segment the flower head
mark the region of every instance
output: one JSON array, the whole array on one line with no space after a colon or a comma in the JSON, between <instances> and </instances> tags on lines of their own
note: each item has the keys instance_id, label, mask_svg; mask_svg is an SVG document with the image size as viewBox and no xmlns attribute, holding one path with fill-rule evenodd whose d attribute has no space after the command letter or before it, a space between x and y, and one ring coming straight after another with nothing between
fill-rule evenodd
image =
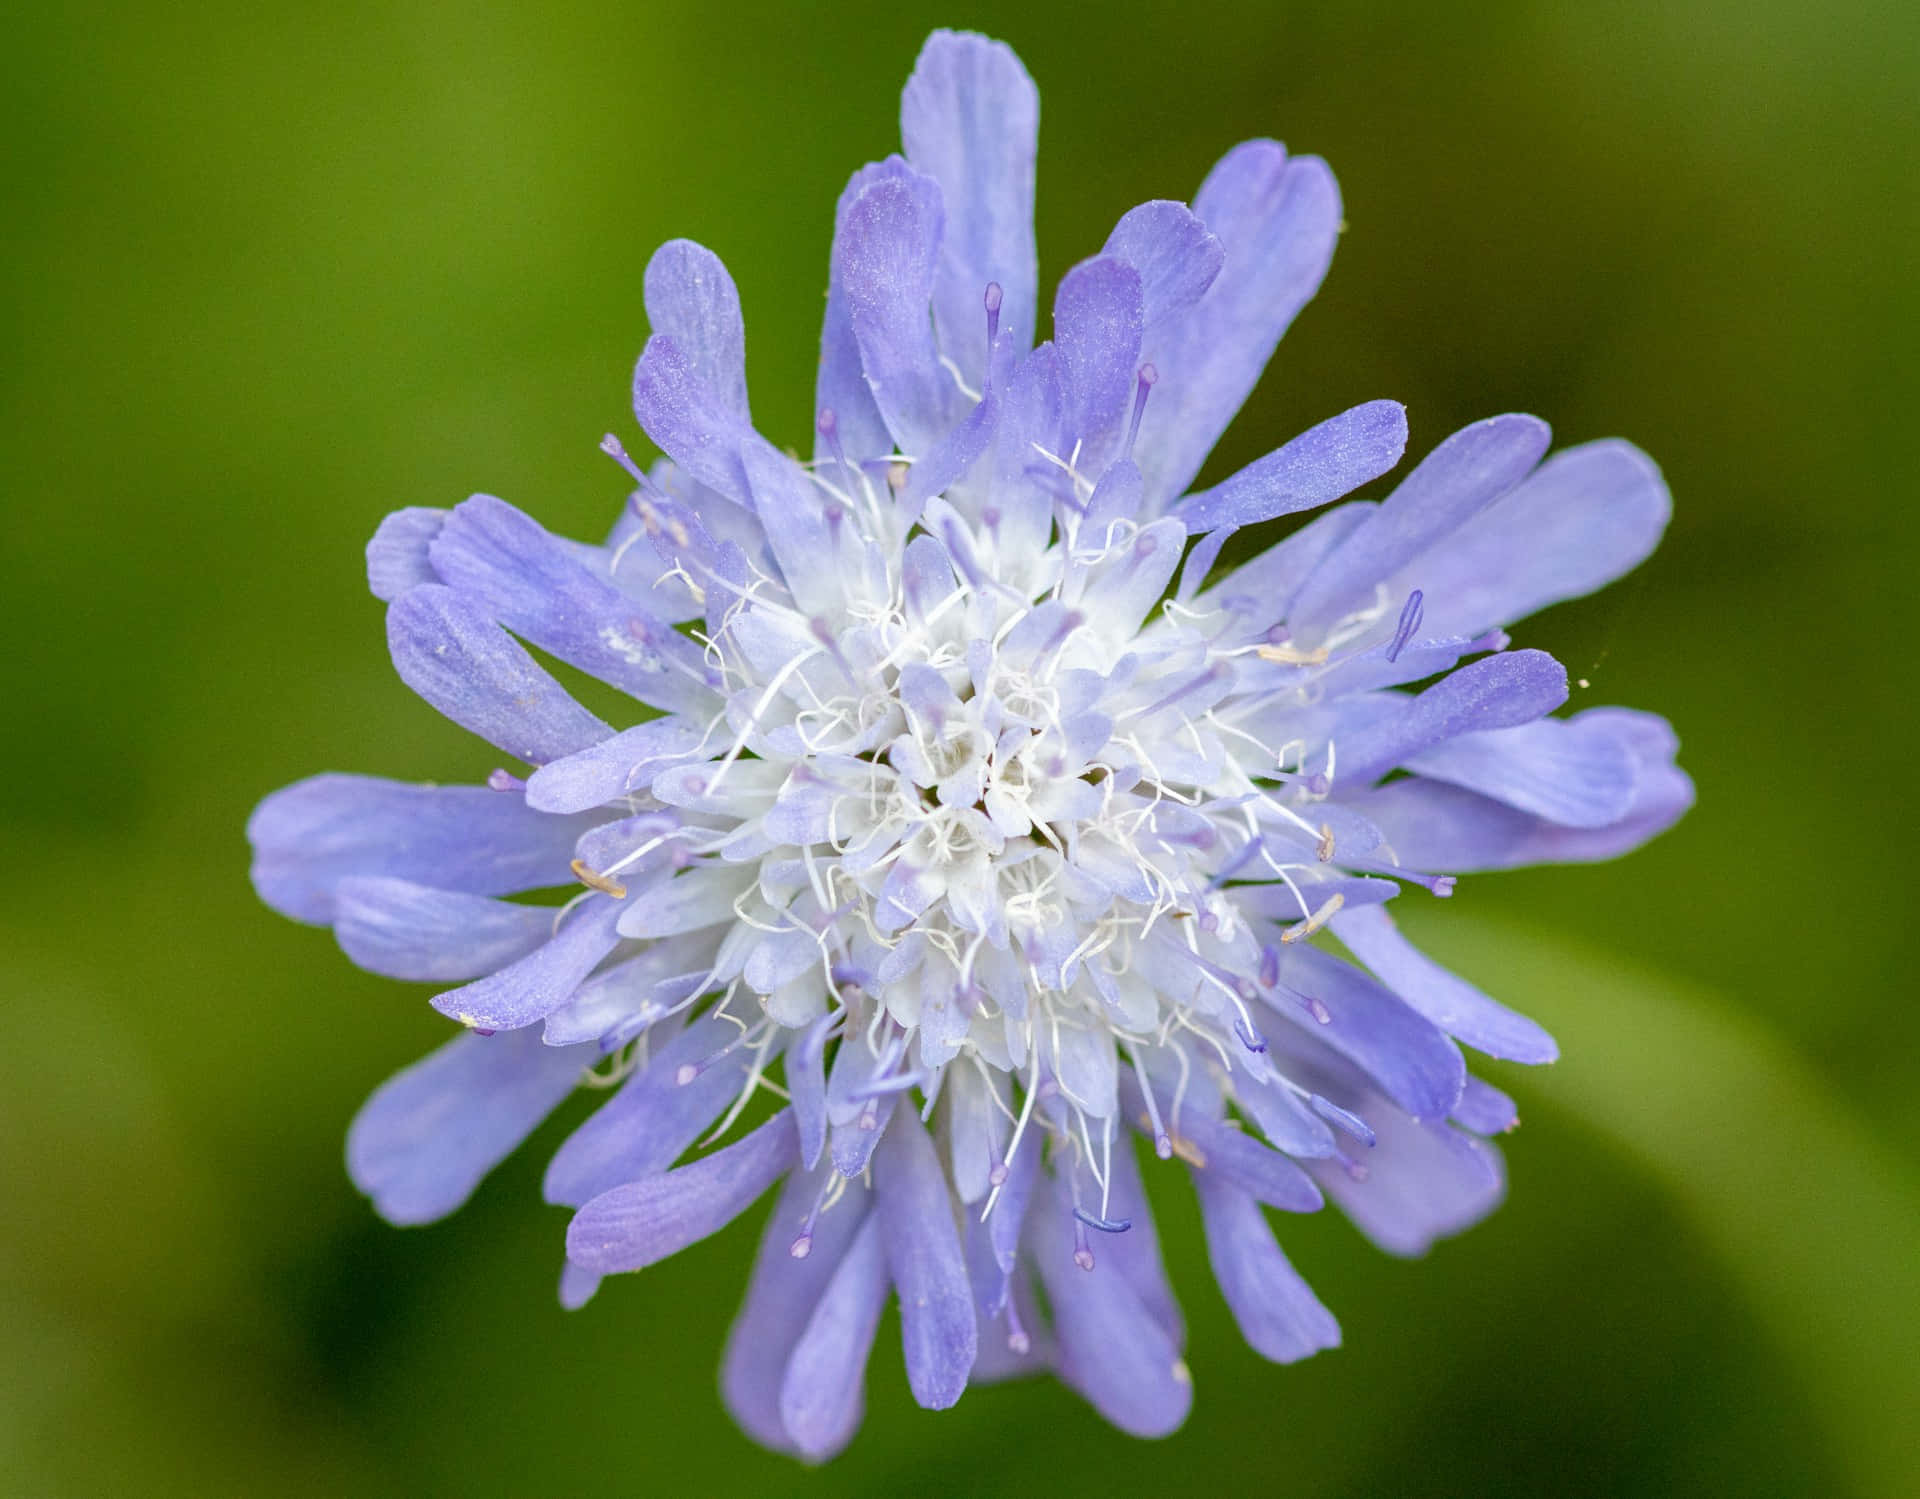
<instances>
[{"instance_id":1,"label":"flower head","mask_svg":"<svg viewBox=\"0 0 1920 1499\"><path fill-rule=\"evenodd\" d=\"M349 1135L352 1176L395 1223L443 1216L576 1086L617 1087L552 1159L546 1196L570 1208L563 1300L697 1242L784 1180L725 1364L726 1399L760 1441L819 1458L851 1438L878 1315L896 1293L915 1398L946 1407L974 1380L1051 1369L1128 1432L1169 1432L1191 1403L1182 1335L1130 1135L1199 1191L1213 1272L1251 1344L1281 1362L1336 1344L1337 1324L1285 1260L1261 1206L1312 1212L1329 1196L1382 1248L1411 1255L1495 1205L1511 1102L1467 1073L1460 1046L1526 1063L1554 1057L1549 1036L1421 955L1397 933L1386 904L1408 886L1444 897L1460 872L1619 854L1672 823L1692 798L1662 720L1615 708L1558 718L1567 674L1543 652L1508 648L1507 624L1613 579L1653 549L1669 512L1658 470L1626 443L1596 442L1546 458L1548 429L1530 416L1495 416L1441 442L1382 501L1341 504L1232 570L1214 566L1235 529L1331 504L1399 463L1405 414L1383 400L1332 417L1209 490L1191 481L1328 263L1341 211L1327 167L1260 140L1229 152L1192 202L1142 204L1061 281L1041 345L1032 209L1037 96L1013 53L979 37L937 33L903 98L904 154L856 172L836 211L812 461L791 458L750 424L739 299L721 262L690 241L663 246L644 278L653 331L633 380L638 422L667 456L647 472L608 437L634 488L604 545L563 541L497 498L391 515L368 548L397 670L426 701L531 769L456 788L324 775L269 796L252 820L257 888L280 911L327 925L362 967L448 987L432 1002L467 1031L375 1093ZM637 707L612 725L580 706L520 641L622 689ZM501 898L567 885L560 907Z\"/></svg>"}]
</instances>

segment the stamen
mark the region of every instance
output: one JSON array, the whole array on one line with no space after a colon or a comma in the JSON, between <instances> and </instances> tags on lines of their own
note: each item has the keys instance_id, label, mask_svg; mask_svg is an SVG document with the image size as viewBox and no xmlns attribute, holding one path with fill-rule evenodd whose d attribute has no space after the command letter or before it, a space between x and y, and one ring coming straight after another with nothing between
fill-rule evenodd
<instances>
[{"instance_id":1,"label":"stamen","mask_svg":"<svg viewBox=\"0 0 1920 1499\"><path fill-rule=\"evenodd\" d=\"M1323 927L1327 921L1344 906L1344 893L1336 892L1311 913L1306 920L1284 931L1280 937L1281 942L1289 945L1308 938Z\"/></svg>"},{"instance_id":2,"label":"stamen","mask_svg":"<svg viewBox=\"0 0 1920 1499\"><path fill-rule=\"evenodd\" d=\"M1244 1018L1236 1018L1234 1027L1236 1034L1249 1051L1256 1053L1266 1053L1268 1044L1263 1036Z\"/></svg>"},{"instance_id":3,"label":"stamen","mask_svg":"<svg viewBox=\"0 0 1920 1499\"><path fill-rule=\"evenodd\" d=\"M1386 658L1389 663L1395 662L1419 626L1423 612L1423 592L1416 588L1410 594L1403 608L1391 643L1386 653Z\"/></svg>"},{"instance_id":4,"label":"stamen","mask_svg":"<svg viewBox=\"0 0 1920 1499\"><path fill-rule=\"evenodd\" d=\"M527 784L525 780L502 768L496 768L490 772L486 780L486 785L491 789L498 792L524 792Z\"/></svg>"},{"instance_id":5,"label":"stamen","mask_svg":"<svg viewBox=\"0 0 1920 1499\"><path fill-rule=\"evenodd\" d=\"M1374 1146L1376 1142L1375 1132L1358 1116L1338 1106L1319 1094L1311 1094L1308 1098L1309 1106L1317 1115L1368 1147Z\"/></svg>"},{"instance_id":6,"label":"stamen","mask_svg":"<svg viewBox=\"0 0 1920 1499\"><path fill-rule=\"evenodd\" d=\"M1015 1298L1010 1293L1005 1300L1005 1313L1009 1328L1007 1340L1008 1350L1016 1355L1023 1356L1030 1352L1032 1345L1031 1338L1020 1319Z\"/></svg>"},{"instance_id":7,"label":"stamen","mask_svg":"<svg viewBox=\"0 0 1920 1499\"><path fill-rule=\"evenodd\" d=\"M1335 838L1330 824L1322 822L1319 829L1319 841L1316 846L1316 856L1321 863L1332 862L1335 848Z\"/></svg>"},{"instance_id":8,"label":"stamen","mask_svg":"<svg viewBox=\"0 0 1920 1499\"><path fill-rule=\"evenodd\" d=\"M569 863L573 874L588 887L617 899L623 899L628 892L626 886L602 873L593 870L580 859L576 858Z\"/></svg>"},{"instance_id":9,"label":"stamen","mask_svg":"<svg viewBox=\"0 0 1920 1499\"><path fill-rule=\"evenodd\" d=\"M999 282L989 282L985 289L983 300L987 323L988 368L988 384L991 380L991 359L993 347L996 339L1003 300L1003 290Z\"/></svg>"},{"instance_id":10,"label":"stamen","mask_svg":"<svg viewBox=\"0 0 1920 1499\"><path fill-rule=\"evenodd\" d=\"M1077 1221L1074 1231L1074 1242L1073 1261L1083 1270L1091 1272L1096 1264L1087 1235L1087 1231L1083 1221ZM1075 1220L1083 1220L1081 1210L1076 1207L1074 1211Z\"/></svg>"},{"instance_id":11,"label":"stamen","mask_svg":"<svg viewBox=\"0 0 1920 1499\"><path fill-rule=\"evenodd\" d=\"M1076 1206L1073 1210L1074 1217L1081 1223L1102 1232L1115 1234L1128 1231L1131 1227L1131 1219L1110 1219L1098 1216Z\"/></svg>"},{"instance_id":12,"label":"stamen","mask_svg":"<svg viewBox=\"0 0 1920 1499\"><path fill-rule=\"evenodd\" d=\"M1156 366L1150 362L1141 364L1137 373L1136 395L1123 456L1131 460L1135 442L1141 423L1148 396L1159 377Z\"/></svg>"},{"instance_id":13,"label":"stamen","mask_svg":"<svg viewBox=\"0 0 1920 1499\"><path fill-rule=\"evenodd\" d=\"M657 486L630 456L619 439L613 434L609 433L603 436L599 445L601 450L616 461L635 481L642 490L655 495L659 493Z\"/></svg>"}]
</instances>

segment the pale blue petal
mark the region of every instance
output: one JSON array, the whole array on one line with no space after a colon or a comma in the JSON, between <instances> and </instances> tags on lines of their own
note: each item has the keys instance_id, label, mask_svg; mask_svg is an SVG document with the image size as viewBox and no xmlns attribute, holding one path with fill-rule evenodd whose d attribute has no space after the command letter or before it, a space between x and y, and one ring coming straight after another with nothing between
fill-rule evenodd
<instances>
[{"instance_id":1,"label":"pale blue petal","mask_svg":"<svg viewBox=\"0 0 1920 1499\"><path fill-rule=\"evenodd\" d=\"M1187 497L1173 512L1196 534L1227 526L1242 526L1328 504L1394 467L1404 451L1407 435L1404 406L1392 401L1376 401L1353 408L1314 427L1213 488Z\"/></svg>"},{"instance_id":2,"label":"pale blue petal","mask_svg":"<svg viewBox=\"0 0 1920 1499\"><path fill-rule=\"evenodd\" d=\"M1192 1175L1201 1202L1210 1266L1247 1343L1269 1360L1288 1364L1340 1344L1339 1325L1286 1259L1255 1199L1225 1176L1203 1170Z\"/></svg>"},{"instance_id":3,"label":"pale blue petal","mask_svg":"<svg viewBox=\"0 0 1920 1499\"><path fill-rule=\"evenodd\" d=\"M874 1156L874 1183L888 1270L900 1296L903 1344L910 1387L916 1401L926 1409L945 1409L959 1401L978 1347L972 1299L949 1191L934 1144L911 1111L899 1111Z\"/></svg>"},{"instance_id":4,"label":"pale blue petal","mask_svg":"<svg viewBox=\"0 0 1920 1499\"><path fill-rule=\"evenodd\" d=\"M375 598L390 602L417 585L439 581L429 559L429 548L449 512L443 509L410 506L384 516L366 549L368 585Z\"/></svg>"},{"instance_id":5,"label":"pale blue petal","mask_svg":"<svg viewBox=\"0 0 1920 1499\"><path fill-rule=\"evenodd\" d=\"M561 919L556 936L528 956L476 982L434 997L434 1008L470 1027L485 1030L514 1030L542 1019L563 1005L619 940L615 927L622 907L609 897L593 895Z\"/></svg>"},{"instance_id":6,"label":"pale blue petal","mask_svg":"<svg viewBox=\"0 0 1920 1499\"><path fill-rule=\"evenodd\" d=\"M335 936L346 954L360 967L389 977L420 982L454 982L477 978L516 961L547 941L552 934L554 911L467 893L442 890L399 879L363 876L346 878L336 888Z\"/></svg>"},{"instance_id":7,"label":"pale blue petal","mask_svg":"<svg viewBox=\"0 0 1920 1499\"><path fill-rule=\"evenodd\" d=\"M865 1372L890 1284L881 1218L877 1211L866 1215L820 1296L795 1343L778 1392L778 1415L789 1438L802 1455L817 1462L835 1454L850 1441L863 1416Z\"/></svg>"},{"instance_id":8,"label":"pale blue petal","mask_svg":"<svg viewBox=\"0 0 1920 1499\"><path fill-rule=\"evenodd\" d=\"M644 301L652 332L670 334L686 355L694 375L743 420L750 421L745 365L744 326L738 292L722 261L711 251L691 240L677 239L661 244L649 261L644 274Z\"/></svg>"}]
</instances>

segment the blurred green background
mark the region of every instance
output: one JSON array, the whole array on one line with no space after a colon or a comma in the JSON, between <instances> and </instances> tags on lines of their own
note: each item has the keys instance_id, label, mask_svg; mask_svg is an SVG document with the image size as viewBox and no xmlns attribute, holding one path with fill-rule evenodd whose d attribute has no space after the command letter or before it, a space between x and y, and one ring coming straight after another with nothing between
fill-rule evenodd
<instances>
[{"instance_id":1,"label":"blurred green background","mask_svg":"<svg viewBox=\"0 0 1920 1499\"><path fill-rule=\"evenodd\" d=\"M0 1215L0 1490L23 1495L817 1493L1182 1492L1237 1483L1291 1495L1920 1493L1920 1030L1898 889L1910 867L1913 613L1920 13L1912 4L1697 0L1604 5L1017 5L544 4L37 6L7 23L0 352L6 722L31 751L0 784ZM746 301L756 416L776 441L805 442L832 201L851 169L895 146L897 91L931 25L972 25L1013 42L1042 88L1039 237L1049 283L1143 197L1187 197L1226 145L1267 133L1331 160L1350 224L1332 271L1209 470L1222 473L1361 398L1406 400L1418 448L1491 411L1536 410L1568 441L1628 434L1663 463L1678 505L1665 548L1630 582L1524 627L1608 700L1671 715L1701 802L1679 830L1620 865L1473 878L1430 924L1434 949L1560 1032L1567 1060L1541 1074L1493 1069L1523 1102L1505 1209L1413 1266L1382 1258L1334 1215L1285 1224L1285 1246L1345 1325L1345 1349L1281 1370L1245 1351L1207 1277L1190 1193L1162 1194L1170 1261L1191 1318L1196 1414L1169 1442L1130 1443L1050 1383L981 1389L940 1417L913 1410L883 1333L863 1436L824 1472L765 1455L735 1434L713 1385L759 1218L567 1315L553 1301L564 1216L538 1202L539 1162L576 1115L556 1121L447 1224L404 1233L379 1224L342 1175L341 1133L365 1092L443 1033L422 992L357 973L322 933L274 918L250 895L242 821L263 792L321 768L446 780L482 774L497 758L415 701L391 674L360 548L385 510L493 491L576 535L603 532L624 490L595 440L633 430L626 385L644 334L640 269L657 241L688 234L728 260Z\"/></svg>"}]
</instances>

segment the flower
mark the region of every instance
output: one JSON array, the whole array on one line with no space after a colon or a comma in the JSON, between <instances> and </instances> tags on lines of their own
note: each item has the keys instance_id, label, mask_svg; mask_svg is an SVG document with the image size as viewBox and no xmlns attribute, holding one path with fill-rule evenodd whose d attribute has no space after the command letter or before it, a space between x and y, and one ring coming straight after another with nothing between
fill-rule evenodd
<instances>
[{"instance_id":1,"label":"flower","mask_svg":"<svg viewBox=\"0 0 1920 1499\"><path fill-rule=\"evenodd\" d=\"M1673 823L1692 799L1663 720L1608 707L1559 718L1567 674L1544 652L1508 648L1505 625L1612 580L1652 551L1670 510L1658 470L1625 442L1593 442L1547 458L1548 428L1530 416L1496 416L1448 437L1380 502L1347 502L1217 577L1222 546L1238 528L1326 506L1397 465L1407 440L1403 408L1381 400L1330 418L1209 490L1188 492L1199 467L1328 265L1341 212L1328 168L1261 140L1231 150L1193 201L1141 204L1059 285L1042 345L1032 220L1037 94L1004 45L942 31L929 40L903 96L904 153L856 172L836 210L812 462L787 457L751 426L737 292L710 251L676 240L646 267L650 337L633 380L638 423L667 456L648 473L608 438L634 489L604 545L564 541L495 497L390 515L367 552L398 673L435 708L533 769L453 788L324 775L268 796L250 824L259 894L285 915L327 925L361 967L445 987L432 1003L467 1031L375 1092L348 1136L352 1178L395 1224L442 1217L577 1086L618 1087L551 1160L545 1195L573 1209L560 1292L567 1305L710 1234L784 1180L725 1359L725 1399L757 1440L817 1460L851 1439L879 1313L897 1293L910 1387L923 1406L951 1406L970 1381L1051 1369L1126 1432L1168 1433L1191 1404L1180 1314L1163 1272L1130 1133L1197 1187L1213 1273L1251 1345L1282 1362L1337 1344L1338 1325L1286 1261L1261 1207L1312 1212L1329 1196L1386 1251L1414 1255L1496 1205L1512 1102L1467 1072L1460 1047L1528 1064L1555 1057L1550 1037L1411 947L1386 911L1407 884L1446 897L1460 872L1618 855ZM646 704L612 725L580 705L520 640ZM501 898L561 885L575 893L560 907Z\"/></svg>"}]
</instances>

